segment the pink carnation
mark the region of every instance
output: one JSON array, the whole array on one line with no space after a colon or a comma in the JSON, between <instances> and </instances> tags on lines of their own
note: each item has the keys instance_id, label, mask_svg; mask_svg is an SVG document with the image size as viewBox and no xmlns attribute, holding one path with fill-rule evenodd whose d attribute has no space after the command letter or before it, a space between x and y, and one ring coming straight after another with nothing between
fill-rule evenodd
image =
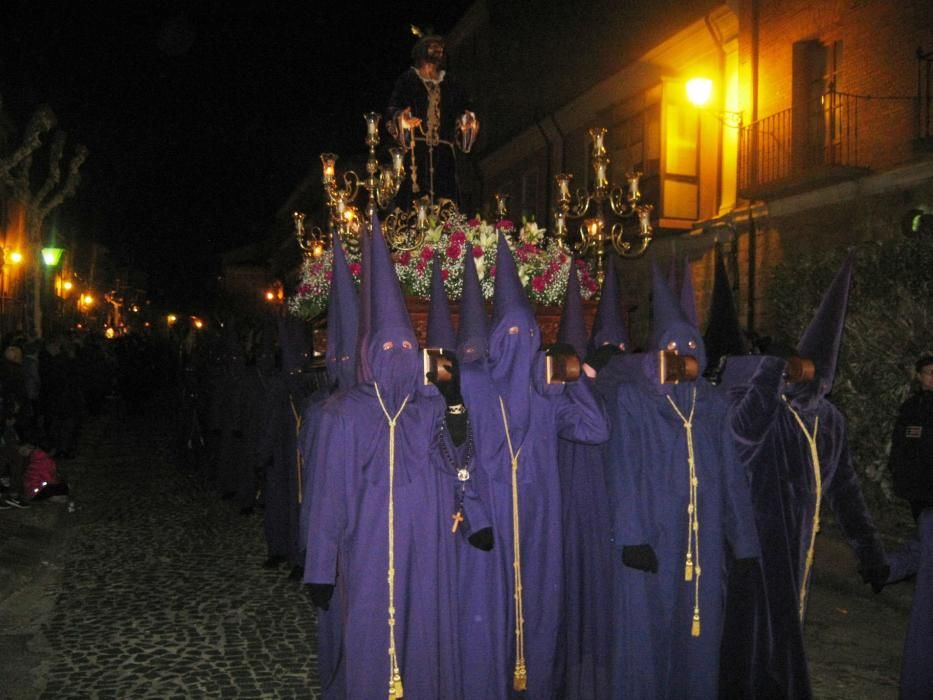
<instances>
[{"instance_id":1,"label":"pink carnation","mask_svg":"<svg viewBox=\"0 0 933 700\"><path fill-rule=\"evenodd\" d=\"M598 289L598 285L596 281L592 279L588 279L584 281L584 286L591 292L595 293Z\"/></svg>"},{"instance_id":2,"label":"pink carnation","mask_svg":"<svg viewBox=\"0 0 933 700\"><path fill-rule=\"evenodd\" d=\"M457 230L451 234L450 239L451 243L458 244L463 244L466 239L465 233L461 230Z\"/></svg>"},{"instance_id":3,"label":"pink carnation","mask_svg":"<svg viewBox=\"0 0 933 700\"><path fill-rule=\"evenodd\" d=\"M491 276L495 277L497 268L496 265L492 265L494 266L491 266L490 271Z\"/></svg>"},{"instance_id":4,"label":"pink carnation","mask_svg":"<svg viewBox=\"0 0 933 700\"><path fill-rule=\"evenodd\" d=\"M423 261L428 261L432 259L434 255L434 249L426 246L422 250L420 256Z\"/></svg>"},{"instance_id":5,"label":"pink carnation","mask_svg":"<svg viewBox=\"0 0 933 700\"><path fill-rule=\"evenodd\" d=\"M357 262L350 262L348 267L352 275L355 277L359 276L361 273L361 264Z\"/></svg>"},{"instance_id":6,"label":"pink carnation","mask_svg":"<svg viewBox=\"0 0 933 700\"><path fill-rule=\"evenodd\" d=\"M447 247L446 253L447 257L451 259L458 259L462 252L461 246L455 243L453 243Z\"/></svg>"},{"instance_id":7,"label":"pink carnation","mask_svg":"<svg viewBox=\"0 0 933 700\"><path fill-rule=\"evenodd\" d=\"M426 268L426 263L424 259L422 259L417 263L416 268L419 273L421 273L425 272Z\"/></svg>"},{"instance_id":8,"label":"pink carnation","mask_svg":"<svg viewBox=\"0 0 933 700\"><path fill-rule=\"evenodd\" d=\"M476 244L473 248L473 254L474 258L479 258L483 257L484 253L483 248Z\"/></svg>"},{"instance_id":9,"label":"pink carnation","mask_svg":"<svg viewBox=\"0 0 933 700\"><path fill-rule=\"evenodd\" d=\"M328 270L325 274L325 279L330 282L333 278L333 272L332 270Z\"/></svg>"}]
</instances>

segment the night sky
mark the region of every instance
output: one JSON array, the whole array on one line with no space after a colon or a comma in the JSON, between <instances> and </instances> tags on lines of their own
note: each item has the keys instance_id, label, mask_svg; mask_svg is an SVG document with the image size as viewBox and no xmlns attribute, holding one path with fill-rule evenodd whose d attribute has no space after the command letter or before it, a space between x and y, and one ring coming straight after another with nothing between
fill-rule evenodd
<instances>
[{"instance_id":1,"label":"night sky","mask_svg":"<svg viewBox=\"0 0 933 700\"><path fill-rule=\"evenodd\" d=\"M148 272L153 296L175 303L202 296L220 252L270 234L274 214L323 151L363 152L363 111L383 111L395 77L408 66L413 39L407 27L413 22L447 32L470 4L467 0L391 3L308 0L301 2L202 0L188 2L3 0L0 4L0 88L5 110L21 131L37 104L50 104L69 139L65 157L78 142L91 150L77 195L58 211L53 224L109 246L118 262L129 262Z\"/></svg>"}]
</instances>

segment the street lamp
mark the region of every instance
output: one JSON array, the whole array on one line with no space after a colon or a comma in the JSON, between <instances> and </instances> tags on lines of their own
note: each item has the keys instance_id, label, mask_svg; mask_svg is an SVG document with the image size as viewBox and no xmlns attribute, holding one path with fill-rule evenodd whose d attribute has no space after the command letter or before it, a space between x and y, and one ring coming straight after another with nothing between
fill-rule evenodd
<instances>
[{"instance_id":1,"label":"street lamp","mask_svg":"<svg viewBox=\"0 0 933 700\"><path fill-rule=\"evenodd\" d=\"M706 108L712 98L713 88L713 80L703 77L696 77L686 81L685 85L686 95L689 102L699 108ZM740 129L743 124L743 115L742 111L714 110L714 114L724 125Z\"/></svg>"}]
</instances>

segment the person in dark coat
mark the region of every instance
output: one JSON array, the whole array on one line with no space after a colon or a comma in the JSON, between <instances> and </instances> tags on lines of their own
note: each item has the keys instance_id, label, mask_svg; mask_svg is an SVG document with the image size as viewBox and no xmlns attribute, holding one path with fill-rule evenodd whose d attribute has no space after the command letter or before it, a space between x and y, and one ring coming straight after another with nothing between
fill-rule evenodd
<instances>
[{"instance_id":1,"label":"person in dark coat","mask_svg":"<svg viewBox=\"0 0 933 700\"><path fill-rule=\"evenodd\" d=\"M373 221L370 302L372 314L361 345L359 383L323 407L314 462L305 575L317 604L327 604L326 591L342 581L343 631L342 638L343 688L332 687L330 696L356 698L432 698L455 697L458 673L451 666L454 631L450 626L453 592L439 573L452 569L443 545L450 536L449 499L442 497L441 481L426 456L444 410L442 400L422 394L422 361L378 220Z\"/></svg>"},{"instance_id":2,"label":"person in dark coat","mask_svg":"<svg viewBox=\"0 0 933 700\"><path fill-rule=\"evenodd\" d=\"M891 571L888 581L892 583L916 575L914 597L905 642L900 681L900 695L904 699L927 698L933 695L933 665L929 662L933 655L933 356L923 356L915 365L918 389L900 408L893 434L889 466L893 479L895 493L908 501L917 524L916 535L889 556Z\"/></svg>"},{"instance_id":3,"label":"person in dark coat","mask_svg":"<svg viewBox=\"0 0 933 700\"><path fill-rule=\"evenodd\" d=\"M500 231L496 261L494 306L486 360L462 368L462 392L472 420L478 461L488 483L488 498L497 545L493 550L498 563L496 577L487 582L488 620L492 637L480 636L476 644L492 644L488 649L493 664L482 680L487 685L480 693L469 697L504 698L527 689L527 696L544 700L557 697L557 640L563 602L563 590L560 481L557 464L557 445L559 437L597 445L609 439L607 421L586 379L565 384L547 384L545 372L546 354L540 351L540 330L519 278L511 250Z\"/></svg>"},{"instance_id":4,"label":"person in dark coat","mask_svg":"<svg viewBox=\"0 0 933 700\"><path fill-rule=\"evenodd\" d=\"M829 505L856 555L863 578L880 589L889 572L875 525L866 507L849 452L845 418L827 397L833 385L843 329L852 270L851 257L838 273L798 345L796 354L813 362L813 377L799 376L784 357L752 356L727 360L723 387L728 390L733 405L731 421L739 456L750 483L757 531L762 545L761 566L731 570L722 652L721 687L723 697L762 698L806 698L812 695L803 641L803 624L822 503ZM743 365L751 379L740 381Z\"/></svg>"},{"instance_id":5,"label":"person in dark coat","mask_svg":"<svg viewBox=\"0 0 933 700\"><path fill-rule=\"evenodd\" d=\"M726 402L701 375L706 366L704 345L698 329L690 276L684 278L686 304L680 304L655 266L652 281L653 321L648 353L616 358L635 370L618 385L609 456L612 475L610 482L616 556L622 562L615 576L613 697L678 698L712 698L717 692L723 601L722 571L729 546L737 557L751 563L760 555L746 479L734 455ZM684 356L694 357L697 373L661 378L661 351L674 354L672 361L688 363Z\"/></svg>"},{"instance_id":6,"label":"person in dark coat","mask_svg":"<svg viewBox=\"0 0 933 700\"><path fill-rule=\"evenodd\" d=\"M396 79L386 112L387 125L390 132L408 151L407 170L397 201L405 209L415 199L428 195L433 203L444 198L462 205L457 178L455 141L458 121L464 119L475 124L475 119L466 90L443 70L445 45L442 36L431 35L420 38L412 52L413 66ZM415 124L413 141L409 140L412 132L403 124Z\"/></svg>"}]
</instances>

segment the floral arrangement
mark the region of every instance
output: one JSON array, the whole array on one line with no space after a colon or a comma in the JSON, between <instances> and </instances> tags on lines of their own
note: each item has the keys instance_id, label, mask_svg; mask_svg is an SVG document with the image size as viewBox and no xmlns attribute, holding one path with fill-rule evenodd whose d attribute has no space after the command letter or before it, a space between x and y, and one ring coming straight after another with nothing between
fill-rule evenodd
<instances>
[{"instance_id":1,"label":"floral arrangement","mask_svg":"<svg viewBox=\"0 0 933 700\"><path fill-rule=\"evenodd\" d=\"M520 279L531 301L542 305L560 305L563 301L569 273L573 266L578 276L582 297L588 300L599 290L591 266L584 260L574 260L570 254L558 241L545 239L545 231L533 221L525 221L516 233L514 222L500 219L495 226L478 219L469 219L459 214L429 228L420 249L393 253L395 268L404 294L427 299L430 295L432 265L436 255L441 259L441 272L448 297L452 302L458 300L462 293L463 256L471 255L474 259L484 298L492 299L494 287L497 229L503 230L509 237ZM329 250L320 257L304 261L297 290L287 301L292 314L308 319L314 318L325 310L329 291L333 253ZM358 283L361 267L358 254L348 253L348 262L354 281Z\"/></svg>"}]
</instances>

